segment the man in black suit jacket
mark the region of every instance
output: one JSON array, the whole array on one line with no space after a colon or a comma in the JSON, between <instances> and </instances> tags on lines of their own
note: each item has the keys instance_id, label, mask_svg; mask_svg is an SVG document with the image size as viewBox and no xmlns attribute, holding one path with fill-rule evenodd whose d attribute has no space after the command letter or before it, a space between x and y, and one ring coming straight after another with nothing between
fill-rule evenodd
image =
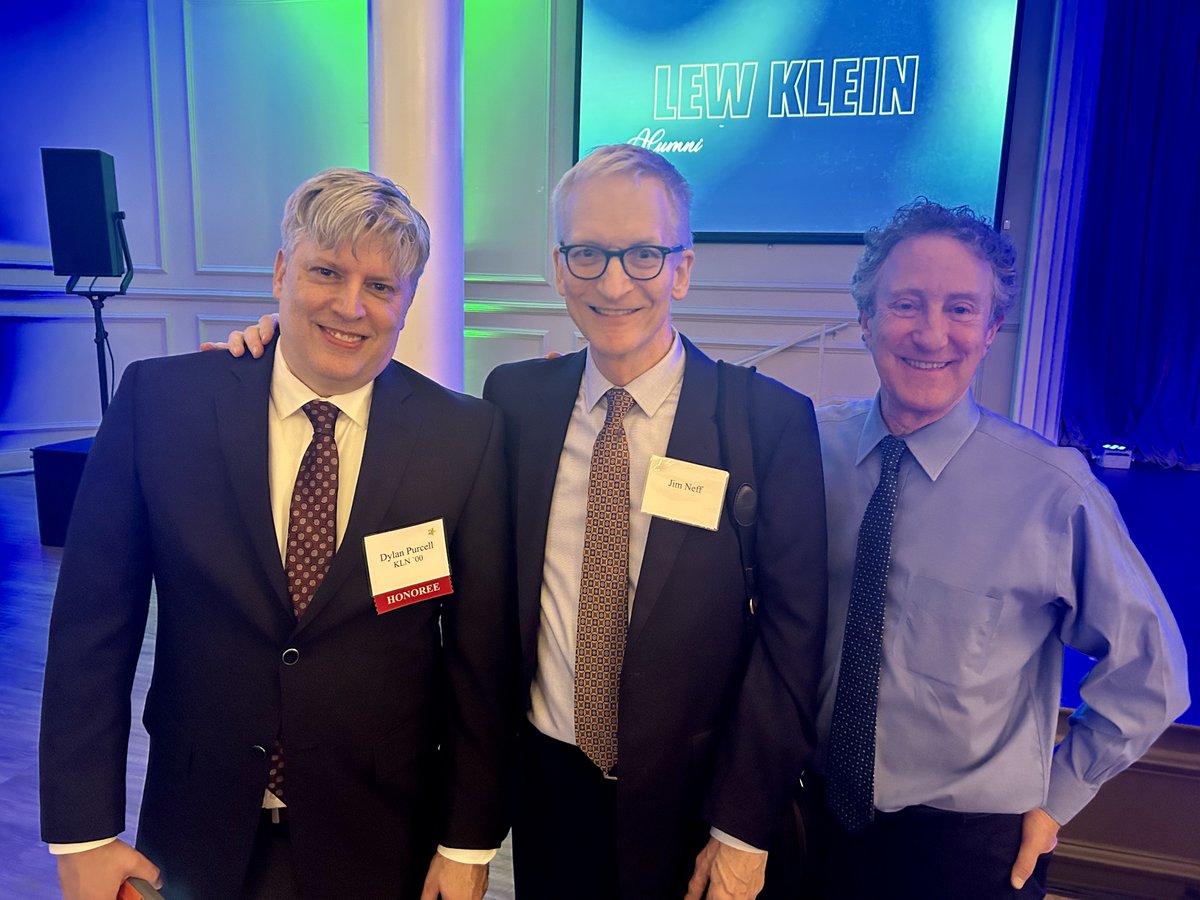
<instances>
[{"instance_id":1,"label":"man in black suit jacket","mask_svg":"<svg viewBox=\"0 0 1200 900\"><path fill-rule=\"evenodd\" d=\"M815 420L809 399L759 375L750 385L748 417L758 491L757 542L759 607L750 614L736 536L722 485L715 488L716 530L645 514L641 500L652 454L724 470L717 416L717 366L671 327L670 305L687 294L692 262L688 187L674 167L659 155L626 144L597 149L566 174L554 192L556 284L589 347L569 356L500 366L489 378L483 395L504 410L517 549L518 606L527 720L519 741L521 782L513 835L516 884L519 898L673 898L688 897L752 898L763 884L764 849L814 741L815 703L825 625L825 541L823 484ZM606 772L577 746L575 654L590 460L612 387L625 387L636 402L623 421L629 447L628 626L623 647L614 646L619 675L616 765Z\"/></svg>"},{"instance_id":2,"label":"man in black suit jacket","mask_svg":"<svg viewBox=\"0 0 1200 900\"><path fill-rule=\"evenodd\" d=\"M481 898L486 884L487 861L506 831L504 764L511 719L511 578L500 416L486 404L449 391L390 359L428 253L428 226L402 193L388 180L353 170L327 170L300 186L287 203L274 281L284 337L260 360L208 353L131 364L95 441L75 506L52 616L43 710L41 754L42 832L59 856L60 879L67 897L113 897L126 876L163 877L167 897L328 896ZM302 406L318 397L337 405L337 548L310 603L297 612L283 561L298 463L315 437ZM363 538L415 526L438 536L448 556L452 593L378 612L375 596L408 585L369 579ZM112 837L123 830L130 691L148 614L151 578L158 594L155 664L143 718L152 739L136 849ZM282 752L285 791L266 792L275 752Z\"/></svg>"},{"instance_id":3,"label":"man in black suit jacket","mask_svg":"<svg viewBox=\"0 0 1200 900\"><path fill-rule=\"evenodd\" d=\"M814 413L808 399L765 377L752 378L745 409L759 499L757 519L758 610L750 614L736 535L723 489L698 485L716 495L713 530L641 511L651 454L722 470L717 366L670 326L670 305L687 294L692 262L688 186L662 156L625 144L596 150L563 177L554 194L557 285L589 346L583 353L498 367L488 379L484 395L504 410L516 548L524 710L513 851L519 900L624 900L707 896L713 900L754 896L761 886L770 836L814 743L815 705L825 626L826 571L823 482ZM576 647L590 457L606 411L605 395L612 386L628 388L636 404L624 420L630 458L628 575L626 639L613 652L619 679L616 765L605 773L576 745L574 705ZM257 326L230 336L233 352L259 353L275 329L266 316Z\"/></svg>"}]
</instances>

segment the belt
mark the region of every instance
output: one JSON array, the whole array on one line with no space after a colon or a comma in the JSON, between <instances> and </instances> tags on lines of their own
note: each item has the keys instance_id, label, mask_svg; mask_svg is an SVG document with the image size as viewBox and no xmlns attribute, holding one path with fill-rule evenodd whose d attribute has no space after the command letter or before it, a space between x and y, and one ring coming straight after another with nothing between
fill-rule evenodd
<instances>
[{"instance_id":1,"label":"belt","mask_svg":"<svg viewBox=\"0 0 1200 900\"><path fill-rule=\"evenodd\" d=\"M566 761L574 768L587 767L603 780L615 783L618 779L618 766L614 766L610 773L606 773L594 764L577 745L564 742L543 733L530 723L526 723L521 732L523 739L527 740L537 748L536 752L557 757Z\"/></svg>"}]
</instances>

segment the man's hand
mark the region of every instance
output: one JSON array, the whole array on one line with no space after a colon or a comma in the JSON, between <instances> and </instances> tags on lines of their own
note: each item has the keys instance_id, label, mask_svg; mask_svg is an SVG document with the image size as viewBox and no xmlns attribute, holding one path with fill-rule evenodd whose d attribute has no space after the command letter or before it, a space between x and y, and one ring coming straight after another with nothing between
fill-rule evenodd
<instances>
[{"instance_id":1,"label":"man's hand","mask_svg":"<svg viewBox=\"0 0 1200 900\"><path fill-rule=\"evenodd\" d=\"M97 848L76 853L63 854L56 857L60 887L65 900L114 900L123 882L130 877L141 877L158 888L162 887L159 869L143 855L123 841L117 840Z\"/></svg>"},{"instance_id":2,"label":"man's hand","mask_svg":"<svg viewBox=\"0 0 1200 900\"><path fill-rule=\"evenodd\" d=\"M453 861L435 852L429 868L420 900L436 900L440 897L444 900L481 900L487 888L489 868L487 864L472 865Z\"/></svg>"},{"instance_id":3,"label":"man's hand","mask_svg":"<svg viewBox=\"0 0 1200 900\"><path fill-rule=\"evenodd\" d=\"M219 350L226 350L235 357L240 357L248 350L253 358L261 357L265 347L273 338L276 332L278 317L277 313L261 316L256 325L249 326L243 331L231 331L226 342L201 342L200 351Z\"/></svg>"},{"instance_id":4,"label":"man's hand","mask_svg":"<svg viewBox=\"0 0 1200 900\"><path fill-rule=\"evenodd\" d=\"M709 842L697 857L693 875L689 882L685 900L698 900L705 896L705 887L708 886L707 900L753 900L764 886L767 853L746 851L734 848L710 837Z\"/></svg>"},{"instance_id":5,"label":"man's hand","mask_svg":"<svg viewBox=\"0 0 1200 900\"><path fill-rule=\"evenodd\" d=\"M1016 860L1011 871L1010 880L1013 888L1020 890L1032 874L1040 856L1053 850L1057 844L1057 836L1060 826L1050 815L1040 808L1036 808L1025 813L1022 822L1022 840Z\"/></svg>"}]
</instances>

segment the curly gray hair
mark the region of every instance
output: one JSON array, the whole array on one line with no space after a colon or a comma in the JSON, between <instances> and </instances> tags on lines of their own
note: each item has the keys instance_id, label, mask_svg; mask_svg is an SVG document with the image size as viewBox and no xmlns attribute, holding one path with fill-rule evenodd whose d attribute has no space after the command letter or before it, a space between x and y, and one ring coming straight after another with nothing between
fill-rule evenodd
<instances>
[{"instance_id":1,"label":"curly gray hair","mask_svg":"<svg viewBox=\"0 0 1200 900\"><path fill-rule=\"evenodd\" d=\"M872 228L865 235L866 247L858 263L851 282L851 293L859 310L870 316L875 312L875 293L879 272L885 260L898 243L905 239L928 234L943 234L959 240L992 268L994 284L990 322L994 324L1004 318L1015 303L1017 292L1017 277L1014 245L1007 235L994 229L989 221L966 206L947 208L922 196L897 210L890 221L881 227Z\"/></svg>"}]
</instances>

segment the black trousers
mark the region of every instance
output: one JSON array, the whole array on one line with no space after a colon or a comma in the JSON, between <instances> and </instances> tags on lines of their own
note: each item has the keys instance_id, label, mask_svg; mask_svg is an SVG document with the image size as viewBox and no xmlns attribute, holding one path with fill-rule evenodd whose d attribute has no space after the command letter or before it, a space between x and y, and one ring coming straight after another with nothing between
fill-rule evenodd
<instances>
[{"instance_id":1,"label":"black trousers","mask_svg":"<svg viewBox=\"0 0 1200 900\"><path fill-rule=\"evenodd\" d=\"M1043 855L1022 891L1011 888L1010 873L1020 845L1022 816L1018 814L964 814L917 806L890 813L876 812L874 822L861 832L849 834L837 824L822 803L810 832L809 848L817 881L809 887L808 896L846 900L1023 900L1044 898L1049 854Z\"/></svg>"},{"instance_id":2,"label":"black trousers","mask_svg":"<svg viewBox=\"0 0 1200 900\"><path fill-rule=\"evenodd\" d=\"M287 818L287 810L279 810L280 822L273 822L270 811L262 810L246 881L242 893L243 900L294 900L299 897L293 860Z\"/></svg>"},{"instance_id":3,"label":"black trousers","mask_svg":"<svg viewBox=\"0 0 1200 900\"><path fill-rule=\"evenodd\" d=\"M616 782L605 779L598 768L577 747L544 736L530 725L522 729L519 743L520 779L513 829L514 883L519 900L613 900L619 896L616 837Z\"/></svg>"}]
</instances>

